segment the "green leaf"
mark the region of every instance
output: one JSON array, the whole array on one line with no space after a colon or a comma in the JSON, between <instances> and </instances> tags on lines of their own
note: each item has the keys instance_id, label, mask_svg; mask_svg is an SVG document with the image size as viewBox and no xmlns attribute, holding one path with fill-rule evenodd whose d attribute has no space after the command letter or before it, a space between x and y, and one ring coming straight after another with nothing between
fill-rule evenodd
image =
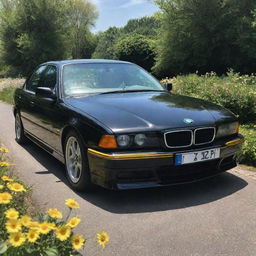
<instances>
[{"instance_id":1,"label":"green leaf","mask_svg":"<svg viewBox=\"0 0 256 256\"><path fill-rule=\"evenodd\" d=\"M8 247L6 243L4 242L3 241L0 245L0 254L3 254L7 251Z\"/></svg>"},{"instance_id":2,"label":"green leaf","mask_svg":"<svg viewBox=\"0 0 256 256\"><path fill-rule=\"evenodd\" d=\"M53 247L51 248L47 248L45 251L46 255L51 256L58 256L59 255L58 252L57 248Z\"/></svg>"}]
</instances>

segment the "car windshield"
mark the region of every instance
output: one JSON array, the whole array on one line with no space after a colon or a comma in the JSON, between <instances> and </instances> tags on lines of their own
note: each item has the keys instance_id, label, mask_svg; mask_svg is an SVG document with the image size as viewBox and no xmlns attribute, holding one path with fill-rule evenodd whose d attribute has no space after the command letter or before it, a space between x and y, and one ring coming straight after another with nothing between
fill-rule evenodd
<instances>
[{"instance_id":1,"label":"car windshield","mask_svg":"<svg viewBox=\"0 0 256 256\"><path fill-rule=\"evenodd\" d=\"M106 93L116 92L137 91L164 91L164 89L158 81L152 76L141 68L135 65L127 63L94 63L86 64L69 64L64 66L63 71L63 82L64 92L66 96L77 96L85 94Z\"/></svg>"}]
</instances>

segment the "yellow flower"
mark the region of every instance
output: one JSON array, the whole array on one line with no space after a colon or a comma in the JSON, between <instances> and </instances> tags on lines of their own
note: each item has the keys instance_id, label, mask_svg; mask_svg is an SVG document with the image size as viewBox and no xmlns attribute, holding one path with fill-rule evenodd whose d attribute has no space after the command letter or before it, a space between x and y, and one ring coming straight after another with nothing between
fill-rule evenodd
<instances>
[{"instance_id":1,"label":"yellow flower","mask_svg":"<svg viewBox=\"0 0 256 256\"><path fill-rule=\"evenodd\" d=\"M17 192L25 192L26 190L23 185L22 185L18 183L11 183L7 184L7 187L11 190Z\"/></svg>"},{"instance_id":2,"label":"yellow flower","mask_svg":"<svg viewBox=\"0 0 256 256\"><path fill-rule=\"evenodd\" d=\"M8 209L6 212L5 210L5 215L7 219L16 219L14 220L18 219L19 215L19 212L14 209L15 208L12 208Z\"/></svg>"},{"instance_id":3,"label":"yellow flower","mask_svg":"<svg viewBox=\"0 0 256 256\"><path fill-rule=\"evenodd\" d=\"M82 248L84 246L85 240L81 235L76 235L72 237L72 245L73 249L78 250Z\"/></svg>"},{"instance_id":4,"label":"yellow flower","mask_svg":"<svg viewBox=\"0 0 256 256\"><path fill-rule=\"evenodd\" d=\"M71 229L68 226L64 225L59 227L58 227L56 231L56 236L60 241L64 241L69 237L71 233Z\"/></svg>"},{"instance_id":5,"label":"yellow flower","mask_svg":"<svg viewBox=\"0 0 256 256\"><path fill-rule=\"evenodd\" d=\"M0 162L0 167L7 167L11 165L10 163L6 162Z\"/></svg>"},{"instance_id":6,"label":"yellow flower","mask_svg":"<svg viewBox=\"0 0 256 256\"><path fill-rule=\"evenodd\" d=\"M98 233L97 236L99 245L103 247L104 249L105 245L109 242L109 237L107 233L105 232L100 232L102 233Z\"/></svg>"},{"instance_id":7,"label":"yellow flower","mask_svg":"<svg viewBox=\"0 0 256 256\"><path fill-rule=\"evenodd\" d=\"M0 193L0 204L9 204L12 199L12 195L7 192L3 192L5 193Z\"/></svg>"},{"instance_id":8,"label":"yellow flower","mask_svg":"<svg viewBox=\"0 0 256 256\"><path fill-rule=\"evenodd\" d=\"M1 147L0 150L0 152L7 153L9 152L9 149L5 147Z\"/></svg>"},{"instance_id":9,"label":"yellow flower","mask_svg":"<svg viewBox=\"0 0 256 256\"><path fill-rule=\"evenodd\" d=\"M43 222L39 224L39 232L43 234L46 234L50 232L52 228L51 229L51 225L48 225L51 223Z\"/></svg>"},{"instance_id":10,"label":"yellow flower","mask_svg":"<svg viewBox=\"0 0 256 256\"><path fill-rule=\"evenodd\" d=\"M21 233L21 232L18 232L10 234L9 238L9 242L12 246L17 247L21 246L25 241L26 239L24 235L24 234Z\"/></svg>"},{"instance_id":11,"label":"yellow flower","mask_svg":"<svg viewBox=\"0 0 256 256\"><path fill-rule=\"evenodd\" d=\"M26 216L22 216L20 219L21 224L26 227L29 227L31 224L31 217L24 215Z\"/></svg>"},{"instance_id":12,"label":"yellow flower","mask_svg":"<svg viewBox=\"0 0 256 256\"><path fill-rule=\"evenodd\" d=\"M33 243L39 238L40 234L38 231L30 229L27 234L27 240L32 243Z\"/></svg>"},{"instance_id":13,"label":"yellow flower","mask_svg":"<svg viewBox=\"0 0 256 256\"><path fill-rule=\"evenodd\" d=\"M67 199L65 203L69 208L75 209L79 208L79 204L73 199Z\"/></svg>"},{"instance_id":14,"label":"yellow flower","mask_svg":"<svg viewBox=\"0 0 256 256\"><path fill-rule=\"evenodd\" d=\"M76 217L71 218L68 222L67 225L68 226L71 228L75 228L80 222L81 221L80 218Z\"/></svg>"},{"instance_id":15,"label":"yellow flower","mask_svg":"<svg viewBox=\"0 0 256 256\"><path fill-rule=\"evenodd\" d=\"M5 176L3 176L0 178L4 181L11 182L13 181L13 179L9 177L4 175Z\"/></svg>"},{"instance_id":16,"label":"yellow flower","mask_svg":"<svg viewBox=\"0 0 256 256\"><path fill-rule=\"evenodd\" d=\"M49 225L51 229L51 230L55 230L56 228L56 224L54 223L49 223Z\"/></svg>"},{"instance_id":17,"label":"yellow flower","mask_svg":"<svg viewBox=\"0 0 256 256\"><path fill-rule=\"evenodd\" d=\"M0 189L3 189L5 187L2 185L0 185Z\"/></svg>"},{"instance_id":18,"label":"yellow flower","mask_svg":"<svg viewBox=\"0 0 256 256\"><path fill-rule=\"evenodd\" d=\"M6 227L7 232L11 233L15 233L20 231L21 229L21 224L19 220L8 220L5 225Z\"/></svg>"},{"instance_id":19,"label":"yellow flower","mask_svg":"<svg viewBox=\"0 0 256 256\"><path fill-rule=\"evenodd\" d=\"M40 225L37 221L33 221L32 223L31 221L29 225L28 223L28 227L31 229L35 230L39 230L40 227L38 226Z\"/></svg>"},{"instance_id":20,"label":"yellow flower","mask_svg":"<svg viewBox=\"0 0 256 256\"><path fill-rule=\"evenodd\" d=\"M62 217L62 213L55 208L53 209L49 209L47 212L50 217L55 218L61 219Z\"/></svg>"}]
</instances>

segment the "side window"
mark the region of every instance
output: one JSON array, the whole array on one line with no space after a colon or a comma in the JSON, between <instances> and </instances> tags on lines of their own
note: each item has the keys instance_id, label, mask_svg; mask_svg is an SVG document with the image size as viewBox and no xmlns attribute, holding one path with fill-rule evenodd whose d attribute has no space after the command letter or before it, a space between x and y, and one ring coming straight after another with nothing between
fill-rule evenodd
<instances>
[{"instance_id":1,"label":"side window","mask_svg":"<svg viewBox=\"0 0 256 256\"><path fill-rule=\"evenodd\" d=\"M36 88L41 86L43 76L45 69L46 71L46 66L40 66L31 76L26 84L26 88L27 90L35 92Z\"/></svg>"},{"instance_id":2,"label":"side window","mask_svg":"<svg viewBox=\"0 0 256 256\"><path fill-rule=\"evenodd\" d=\"M57 68L54 66L49 65L47 68L45 73L44 74L43 82L42 85L43 87L47 87L51 89L54 89L55 86L57 81Z\"/></svg>"}]
</instances>

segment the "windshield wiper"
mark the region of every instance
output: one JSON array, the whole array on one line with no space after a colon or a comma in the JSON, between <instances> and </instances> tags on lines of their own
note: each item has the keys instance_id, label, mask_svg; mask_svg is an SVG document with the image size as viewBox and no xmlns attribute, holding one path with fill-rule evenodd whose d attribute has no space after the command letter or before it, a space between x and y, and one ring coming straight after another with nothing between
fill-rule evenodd
<instances>
[{"instance_id":1,"label":"windshield wiper","mask_svg":"<svg viewBox=\"0 0 256 256\"><path fill-rule=\"evenodd\" d=\"M154 92L152 91L157 92L165 92L165 90L153 90L145 89L143 90L121 90L111 91L100 93L99 93L100 95L104 94L121 93L138 92Z\"/></svg>"}]
</instances>

